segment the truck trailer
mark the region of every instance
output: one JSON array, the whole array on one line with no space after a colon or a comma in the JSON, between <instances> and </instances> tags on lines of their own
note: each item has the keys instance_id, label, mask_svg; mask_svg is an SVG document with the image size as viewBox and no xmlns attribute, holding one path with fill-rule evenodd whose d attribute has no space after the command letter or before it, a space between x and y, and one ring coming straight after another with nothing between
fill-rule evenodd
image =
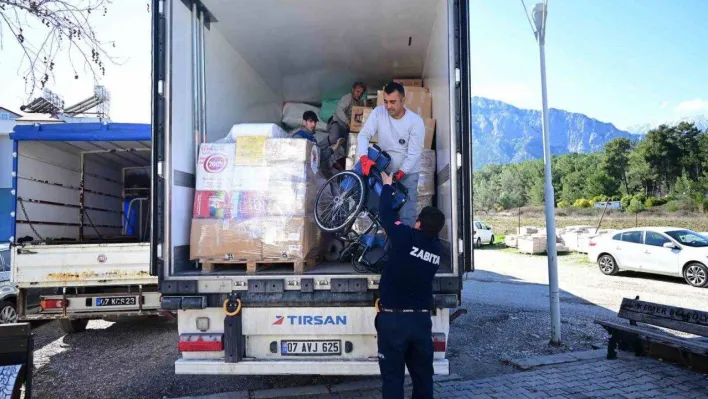
<instances>
[{"instance_id":1,"label":"truck trailer","mask_svg":"<svg viewBox=\"0 0 708 399\"><path fill-rule=\"evenodd\" d=\"M59 320L60 326L67 333L82 332L91 318L157 315L160 311L156 277L150 274L151 131L149 124L88 123L18 125L10 135L13 145L12 195L14 196L10 237L11 246L12 281L19 289L17 308L19 321L46 320ZM38 312L28 312L27 290L41 291Z\"/></svg>"},{"instance_id":2,"label":"truck trailer","mask_svg":"<svg viewBox=\"0 0 708 399\"><path fill-rule=\"evenodd\" d=\"M180 357L175 363L176 374L307 375L378 375L376 331L374 325L380 275L358 273L348 264L321 260L301 274L277 269L252 274L240 269L211 269L190 258L190 227L195 190L196 158L200 144L222 140L234 125L246 123L281 123L284 102L319 104L323 98L337 98L349 92L354 81L367 82L370 96L394 78L422 78L432 97L432 112L437 124L433 148L436 152L435 205L446 214L446 225L441 235L446 251L434 282L435 308L432 312L435 374L450 373L446 353L451 311L460 305L463 273L473 270L472 237L472 156L468 7L467 0L425 0L293 1L157 0L153 2L152 195L151 270L158 278L162 309L177 312Z\"/></svg>"}]
</instances>

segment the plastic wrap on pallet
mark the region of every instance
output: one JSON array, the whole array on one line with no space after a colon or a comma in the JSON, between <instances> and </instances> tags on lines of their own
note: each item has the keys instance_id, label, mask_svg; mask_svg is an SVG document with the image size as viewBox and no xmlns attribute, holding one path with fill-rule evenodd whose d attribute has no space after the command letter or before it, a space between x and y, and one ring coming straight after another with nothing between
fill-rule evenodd
<instances>
[{"instance_id":1,"label":"plastic wrap on pallet","mask_svg":"<svg viewBox=\"0 0 708 399\"><path fill-rule=\"evenodd\" d=\"M419 215L423 208L427 206L432 206L432 195L426 195L420 196L419 194L417 204L416 215Z\"/></svg>"},{"instance_id":2,"label":"plastic wrap on pallet","mask_svg":"<svg viewBox=\"0 0 708 399\"><path fill-rule=\"evenodd\" d=\"M435 192L435 184L434 180L435 176L434 173L426 171L421 171L419 174L417 192L419 197L422 196L432 196Z\"/></svg>"},{"instance_id":3,"label":"plastic wrap on pallet","mask_svg":"<svg viewBox=\"0 0 708 399\"><path fill-rule=\"evenodd\" d=\"M315 196L324 181L316 174L316 166L311 161L313 144L304 139L277 139L245 136L236 138L235 143L202 146L207 154L200 154L205 166L198 170L197 179L208 182L202 186L219 189L197 190L194 200L190 255L192 259L225 260L304 260L314 255L313 248L319 248L319 230L311 217L314 212ZM220 161L213 166L205 159L217 152Z\"/></svg>"},{"instance_id":4,"label":"plastic wrap on pallet","mask_svg":"<svg viewBox=\"0 0 708 399\"><path fill-rule=\"evenodd\" d=\"M436 155L435 150L424 149L421 155L420 166L421 164L421 171L429 172L434 174L436 171Z\"/></svg>"},{"instance_id":5,"label":"plastic wrap on pallet","mask_svg":"<svg viewBox=\"0 0 708 399\"><path fill-rule=\"evenodd\" d=\"M293 217L289 218L262 218L258 220L261 229L262 253L263 260L290 260L294 261L303 260L316 256L320 246L321 238L321 233L312 217Z\"/></svg>"},{"instance_id":6,"label":"plastic wrap on pallet","mask_svg":"<svg viewBox=\"0 0 708 399\"><path fill-rule=\"evenodd\" d=\"M190 259L231 260L260 260L262 256L262 244L259 234L259 226L256 220L247 220L243 221L227 219L192 219L190 243Z\"/></svg>"},{"instance_id":7,"label":"plastic wrap on pallet","mask_svg":"<svg viewBox=\"0 0 708 399\"><path fill-rule=\"evenodd\" d=\"M230 130L227 136L222 139L217 141L217 143L234 143L238 137L255 136L260 136L270 138L285 138L289 136L286 131L276 124L268 123L245 123L241 124L235 124Z\"/></svg>"}]
</instances>

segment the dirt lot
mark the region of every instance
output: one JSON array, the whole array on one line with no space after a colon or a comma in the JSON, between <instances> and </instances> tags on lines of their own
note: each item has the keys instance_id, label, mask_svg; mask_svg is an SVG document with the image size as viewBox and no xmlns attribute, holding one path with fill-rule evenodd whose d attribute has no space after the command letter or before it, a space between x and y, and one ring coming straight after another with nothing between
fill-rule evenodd
<instances>
[{"instance_id":1,"label":"dirt lot","mask_svg":"<svg viewBox=\"0 0 708 399\"><path fill-rule=\"evenodd\" d=\"M463 305L470 312L454 322L450 335L449 350L452 372L468 378L478 378L517 371L503 362L508 359L590 348L593 343L602 343L605 339L603 330L593 324L593 318L614 318L622 298L639 295L646 300L708 311L708 290L689 287L679 279L625 273L612 277L602 275L595 266L578 255L560 257L560 278L563 344L560 348L549 347L550 325L546 257L527 256L487 247L476 252L475 258L477 271L469 274L463 290ZM68 336L63 334L54 322L36 328L35 375L35 398L85 398L108 397L139 398L167 398L251 389L337 383L347 378L292 377L175 376L173 362L178 356L175 320L147 319L116 322L92 321L85 333Z\"/></svg>"}]
</instances>

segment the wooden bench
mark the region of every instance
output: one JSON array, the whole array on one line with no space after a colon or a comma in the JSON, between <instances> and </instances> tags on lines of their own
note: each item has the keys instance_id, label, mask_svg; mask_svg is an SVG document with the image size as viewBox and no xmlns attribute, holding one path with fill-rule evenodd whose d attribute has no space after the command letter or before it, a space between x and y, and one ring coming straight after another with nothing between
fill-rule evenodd
<instances>
[{"instance_id":1,"label":"wooden bench","mask_svg":"<svg viewBox=\"0 0 708 399\"><path fill-rule=\"evenodd\" d=\"M618 321L595 320L595 323L600 325L607 330L610 335L607 359L617 359L617 349L634 351L638 356L646 353L646 346L650 350L653 345L661 346L675 349L674 354L678 351L681 361L687 362L692 366L696 363L705 364L708 360L708 340L701 338L687 338L674 335L670 333L640 326L637 323L666 328L703 337L708 337L708 312L640 301L639 296L635 299L624 298L618 314L619 318L629 320L629 324Z\"/></svg>"},{"instance_id":2,"label":"wooden bench","mask_svg":"<svg viewBox=\"0 0 708 399\"><path fill-rule=\"evenodd\" d=\"M4 324L0 325L0 398L20 398L20 388L25 383L25 391L24 398L30 399L32 388L33 346L33 338L31 334L31 329L29 323L19 323L15 324Z\"/></svg>"}]
</instances>

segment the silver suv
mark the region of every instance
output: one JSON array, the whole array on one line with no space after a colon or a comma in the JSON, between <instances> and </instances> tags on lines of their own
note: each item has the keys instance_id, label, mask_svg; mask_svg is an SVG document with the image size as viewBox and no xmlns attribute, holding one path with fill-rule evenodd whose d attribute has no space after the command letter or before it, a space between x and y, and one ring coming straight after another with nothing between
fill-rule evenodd
<instances>
[{"instance_id":1,"label":"silver suv","mask_svg":"<svg viewBox=\"0 0 708 399\"><path fill-rule=\"evenodd\" d=\"M0 324L11 323L16 322L17 318L16 305L17 303L18 291L14 284L10 280L11 275L10 270L10 255L9 244L0 244Z\"/></svg>"}]
</instances>

